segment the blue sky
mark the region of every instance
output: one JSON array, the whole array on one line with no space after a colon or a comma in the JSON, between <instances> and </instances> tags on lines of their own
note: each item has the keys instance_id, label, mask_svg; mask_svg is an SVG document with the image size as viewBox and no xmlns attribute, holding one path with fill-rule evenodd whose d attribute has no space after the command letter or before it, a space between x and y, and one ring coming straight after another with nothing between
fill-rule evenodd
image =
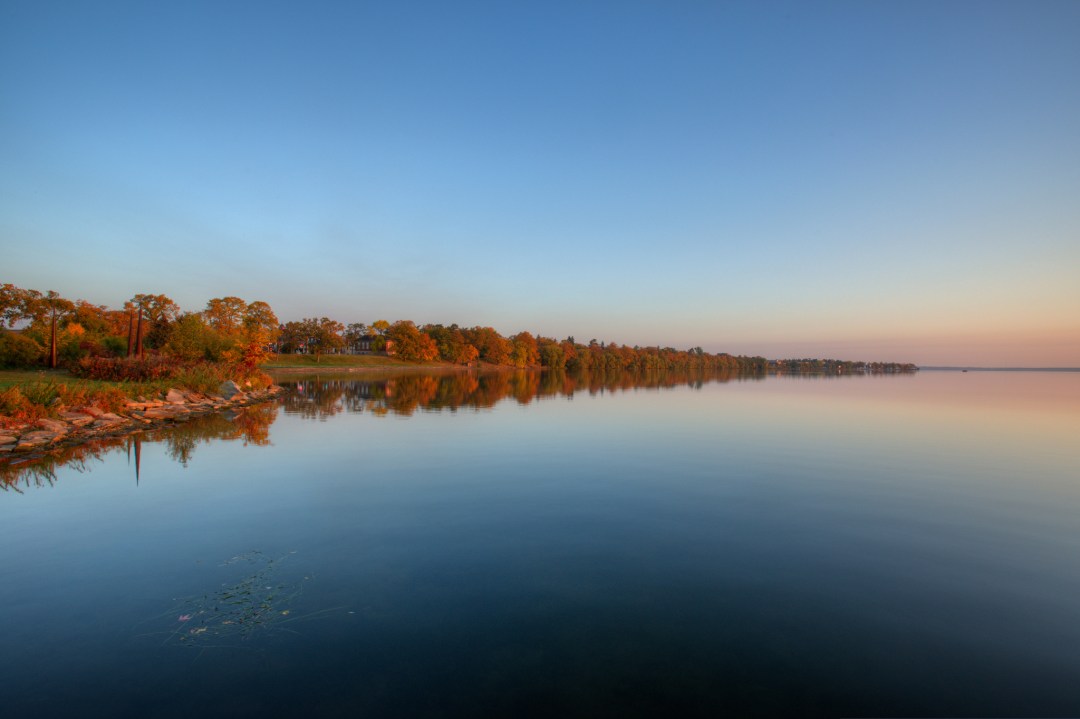
<instances>
[{"instance_id":1,"label":"blue sky","mask_svg":"<svg viewBox=\"0 0 1080 719\"><path fill-rule=\"evenodd\" d=\"M216 3L5 2L0 13L0 280L116 306L137 292L164 292L192 311L223 294L266 300L284 320L319 314L348 322L385 318L495 326L497 330L778 356L833 356L938 363L1080 365L1080 3L906 2L886 3L554 2Z\"/></svg>"}]
</instances>

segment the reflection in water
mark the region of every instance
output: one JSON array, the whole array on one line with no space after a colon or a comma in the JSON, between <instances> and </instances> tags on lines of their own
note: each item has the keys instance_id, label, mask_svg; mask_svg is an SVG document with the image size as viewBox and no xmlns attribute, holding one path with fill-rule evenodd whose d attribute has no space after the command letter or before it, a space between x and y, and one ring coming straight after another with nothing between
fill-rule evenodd
<instances>
[{"instance_id":1,"label":"reflection in water","mask_svg":"<svg viewBox=\"0 0 1080 719\"><path fill-rule=\"evenodd\" d=\"M202 446L192 424L130 441L132 459L141 452L143 485L136 488L120 442L86 483L57 468L55 489L1 498L0 633L11 650L0 654L5 716L67 716L74 705L96 716L197 715L504 716L1074 716L1080 699L1080 485L1077 481L1080 374L924 372L913 376L820 380L797 377L719 384L706 377L601 378L468 373L435 375L280 376L291 391L265 410L274 446L244 449L238 441ZM244 440L238 418L205 420L205 435ZM170 452L191 462L190 471L168 458Z\"/></svg>"},{"instance_id":2,"label":"reflection in water","mask_svg":"<svg viewBox=\"0 0 1080 719\"><path fill-rule=\"evenodd\" d=\"M764 376L702 370L640 373L576 373L523 371L471 372L366 375L360 380L354 375L290 375L277 379L289 391L276 401L196 418L165 428L119 437L104 438L57 451L48 456L0 465L0 489L20 491L20 487L53 485L57 469L66 466L85 472L108 453L125 451L134 463L136 482L141 471L143 442L164 443L168 457L187 467L199 445L217 440L242 440L245 445L268 446L270 425L276 420L279 402L286 414L323 421L342 412L410 416L418 409L429 411L489 408L509 397L523 406L538 398L561 396L572 398L578 391L593 394L639 389L662 389L683 386L699 389L707 383L749 379L762 380Z\"/></svg>"},{"instance_id":3,"label":"reflection in water","mask_svg":"<svg viewBox=\"0 0 1080 719\"><path fill-rule=\"evenodd\" d=\"M23 487L38 486L50 486L56 481L56 469L68 467L80 472L88 471L96 462L101 462L107 454L126 452L130 463L133 458L137 482L141 468L143 443L165 444L167 456L187 467L198 445L218 440L230 441L241 440L244 445L264 446L269 444L269 427L277 417L278 407L273 403L264 403L226 412L195 417L174 426L118 437L106 437L82 444L64 448L50 455L32 460L0 465L0 489L21 492Z\"/></svg>"},{"instance_id":4,"label":"reflection in water","mask_svg":"<svg viewBox=\"0 0 1080 719\"><path fill-rule=\"evenodd\" d=\"M363 379L339 375L310 375L279 378L278 382L290 390L282 400L285 413L307 418L324 420L342 412L368 412L378 415L391 414L409 416L418 409L429 411L490 408L503 399L512 398L520 404L527 404L538 398L557 396L573 397L578 391L592 394L639 389L661 389L682 386L700 388L707 383L749 379L762 380L764 375L701 371L645 373L591 373L539 372L522 370L485 373L409 374L367 376Z\"/></svg>"}]
</instances>

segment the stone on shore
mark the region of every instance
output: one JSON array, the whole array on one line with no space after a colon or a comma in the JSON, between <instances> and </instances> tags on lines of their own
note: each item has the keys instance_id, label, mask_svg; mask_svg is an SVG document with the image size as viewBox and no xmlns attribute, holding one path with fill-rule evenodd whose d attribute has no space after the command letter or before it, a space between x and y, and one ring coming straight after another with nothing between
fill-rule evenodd
<instances>
[{"instance_id":1,"label":"stone on shore","mask_svg":"<svg viewBox=\"0 0 1080 719\"><path fill-rule=\"evenodd\" d=\"M58 435L57 433L46 431L35 431L25 433L20 437L16 446L15 450L25 450L47 444L55 440Z\"/></svg>"},{"instance_id":2,"label":"stone on shore","mask_svg":"<svg viewBox=\"0 0 1080 719\"><path fill-rule=\"evenodd\" d=\"M223 414L227 419L235 419L247 404L267 399L282 391L280 387L273 386L267 389L244 391L236 381L223 382L216 394L204 394L193 391L170 389L166 394L165 400L148 400L144 397L125 402L121 414L106 411L96 406L66 408L61 406L56 408L59 419L43 418L29 424L25 423L13 424L10 420L0 431L0 464L7 465L25 463L50 454L58 448L104 436L114 436L132 431L144 431L143 425L159 423L184 422L197 415L225 410Z\"/></svg>"},{"instance_id":3,"label":"stone on shore","mask_svg":"<svg viewBox=\"0 0 1080 719\"><path fill-rule=\"evenodd\" d=\"M70 424L78 427L86 425L93 421L93 417L80 411L72 411L70 412L64 412L60 414L61 418L66 422Z\"/></svg>"},{"instance_id":4,"label":"stone on shore","mask_svg":"<svg viewBox=\"0 0 1080 719\"><path fill-rule=\"evenodd\" d=\"M68 425L63 422L58 421L45 418L41 418L35 424L35 426L47 431L55 433L63 433L67 432L69 428Z\"/></svg>"},{"instance_id":5,"label":"stone on shore","mask_svg":"<svg viewBox=\"0 0 1080 719\"><path fill-rule=\"evenodd\" d=\"M241 389L233 380L224 381L219 388L218 392L225 400L231 400L236 395L242 393Z\"/></svg>"}]
</instances>

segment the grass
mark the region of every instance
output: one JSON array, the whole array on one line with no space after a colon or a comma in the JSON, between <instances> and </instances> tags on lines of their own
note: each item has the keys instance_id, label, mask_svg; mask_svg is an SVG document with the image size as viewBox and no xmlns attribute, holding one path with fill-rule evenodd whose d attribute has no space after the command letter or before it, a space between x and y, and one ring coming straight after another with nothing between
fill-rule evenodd
<instances>
[{"instance_id":1,"label":"grass","mask_svg":"<svg viewBox=\"0 0 1080 719\"><path fill-rule=\"evenodd\" d=\"M79 406L94 404L111 412L121 408L126 401L139 395L153 392L158 388L149 384L129 384L88 380L72 377L64 371L40 371L0 370L0 416L24 422L55 415L58 405Z\"/></svg>"},{"instance_id":2,"label":"grass","mask_svg":"<svg viewBox=\"0 0 1080 719\"><path fill-rule=\"evenodd\" d=\"M95 404L103 408L115 410L123 406L124 401L141 397L154 398L173 387L213 393L223 380L216 368L195 367L174 378L142 382L89 380L76 377L63 370L0 370L0 414L17 420L31 421L40 417L54 415L56 405L74 406ZM383 355L324 355L317 359L312 355L274 355L260 367L264 370L302 369L311 370L344 370L361 368L382 369L392 368L447 367L452 365L436 362L413 362ZM270 378L262 375L263 381L269 382Z\"/></svg>"},{"instance_id":3,"label":"grass","mask_svg":"<svg viewBox=\"0 0 1080 719\"><path fill-rule=\"evenodd\" d=\"M115 388L124 388L126 383L80 379L71 375L65 370L0 370L0 391L15 386L20 386L38 383L47 384L60 384L93 392ZM141 388L145 385L137 385Z\"/></svg>"},{"instance_id":4,"label":"grass","mask_svg":"<svg viewBox=\"0 0 1080 719\"><path fill-rule=\"evenodd\" d=\"M128 400L141 398L159 398L167 389L178 388L213 394L225 377L219 367L193 367L172 378L147 381L107 381L78 378L63 370L0 370L0 419L0 425L12 420L16 422L31 422L43 417L56 416L59 406L73 407L95 405L108 411L120 411ZM270 384L272 380L261 372L249 379L258 390Z\"/></svg>"}]
</instances>

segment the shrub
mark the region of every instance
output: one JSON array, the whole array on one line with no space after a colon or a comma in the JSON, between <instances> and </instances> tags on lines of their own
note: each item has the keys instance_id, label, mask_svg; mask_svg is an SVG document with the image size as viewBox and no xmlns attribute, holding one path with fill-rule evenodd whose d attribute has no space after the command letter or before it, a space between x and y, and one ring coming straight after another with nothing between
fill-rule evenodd
<instances>
[{"instance_id":1,"label":"shrub","mask_svg":"<svg viewBox=\"0 0 1080 719\"><path fill-rule=\"evenodd\" d=\"M21 333L5 331L0 331L0 366L12 368L24 368L36 366L40 363L44 355L43 347L31 338Z\"/></svg>"},{"instance_id":2,"label":"shrub","mask_svg":"<svg viewBox=\"0 0 1080 719\"><path fill-rule=\"evenodd\" d=\"M199 314L187 314L171 325L169 337L166 347L171 354L190 362L201 360L219 361L232 346L232 342L207 325Z\"/></svg>"},{"instance_id":3,"label":"shrub","mask_svg":"<svg viewBox=\"0 0 1080 719\"><path fill-rule=\"evenodd\" d=\"M178 383L189 389L205 393L216 393L221 384L226 380L231 378L231 374L227 366L220 364L199 363L186 368L175 377Z\"/></svg>"},{"instance_id":4,"label":"shrub","mask_svg":"<svg viewBox=\"0 0 1080 719\"><path fill-rule=\"evenodd\" d=\"M45 407L35 404L23 395L19 387L10 387L0 392L0 415L22 422L33 421L45 416L47 412Z\"/></svg>"},{"instance_id":5,"label":"shrub","mask_svg":"<svg viewBox=\"0 0 1080 719\"><path fill-rule=\"evenodd\" d=\"M117 412L123 409L130 398L123 390L118 387L106 387L95 391L88 397L88 401L83 400L83 404L93 404L106 411Z\"/></svg>"},{"instance_id":6,"label":"shrub","mask_svg":"<svg viewBox=\"0 0 1080 719\"><path fill-rule=\"evenodd\" d=\"M122 357L126 356L127 344L124 339L117 337L109 336L102 339L103 352L103 356Z\"/></svg>"},{"instance_id":7,"label":"shrub","mask_svg":"<svg viewBox=\"0 0 1080 719\"><path fill-rule=\"evenodd\" d=\"M36 405L45 406L53 405L59 398L62 385L52 381L29 382L21 384L18 388L23 396L30 402Z\"/></svg>"},{"instance_id":8,"label":"shrub","mask_svg":"<svg viewBox=\"0 0 1080 719\"><path fill-rule=\"evenodd\" d=\"M177 358L153 355L141 358L83 357L71 367L71 373L78 377L95 380L137 382L171 379L179 375L185 368Z\"/></svg>"}]
</instances>

